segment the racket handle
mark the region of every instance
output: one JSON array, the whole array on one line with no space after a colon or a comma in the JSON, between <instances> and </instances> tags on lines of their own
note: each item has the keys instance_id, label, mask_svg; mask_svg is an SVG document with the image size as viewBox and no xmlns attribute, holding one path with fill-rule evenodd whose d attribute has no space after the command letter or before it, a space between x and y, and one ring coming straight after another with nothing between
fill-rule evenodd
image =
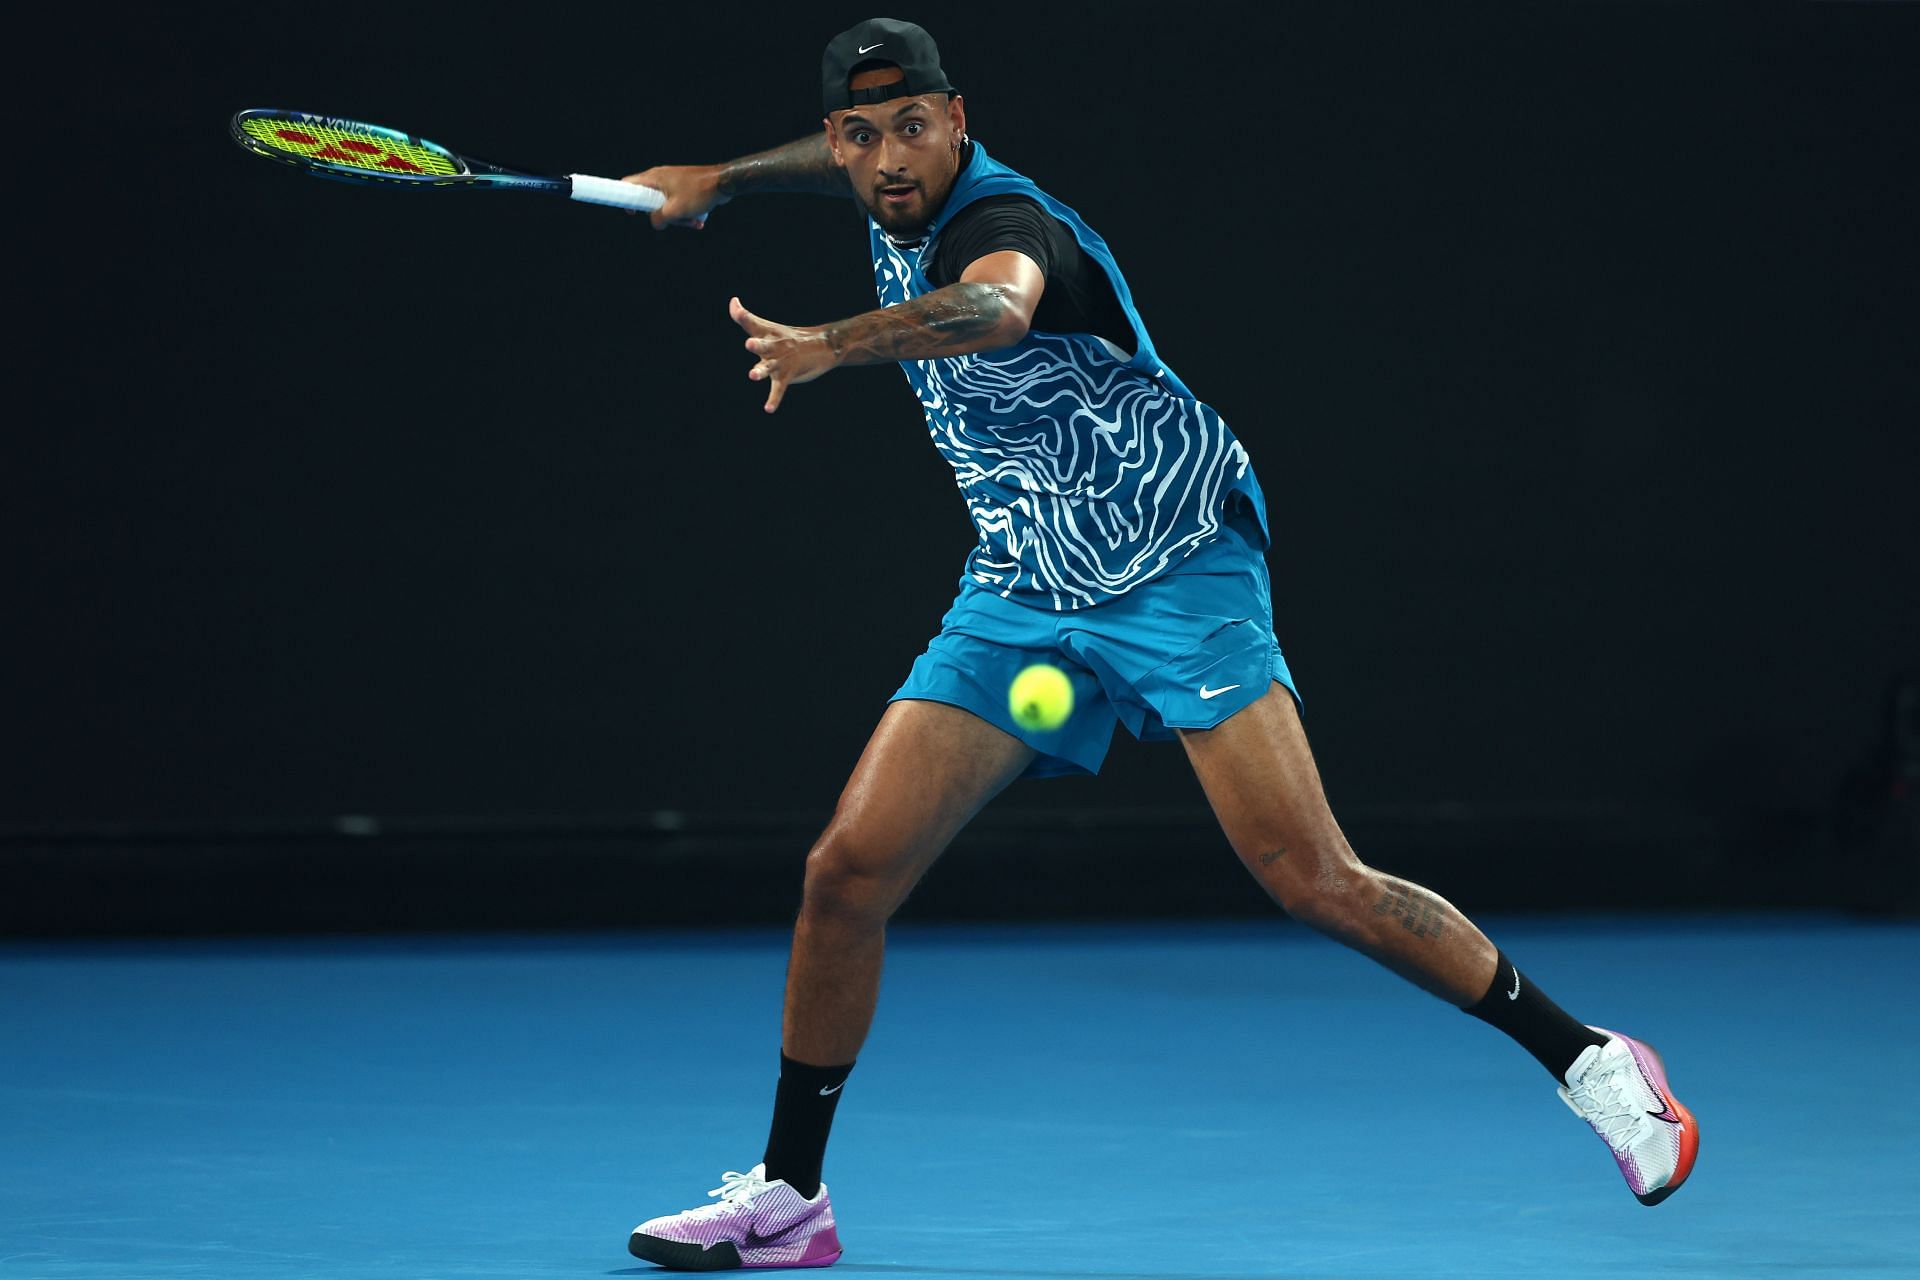
<instances>
[{"instance_id":1,"label":"racket handle","mask_svg":"<svg viewBox=\"0 0 1920 1280\"><path fill-rule=\"evenodd\" d=\"M580 174L570 176L571 196L575 200L645 212L656 210L665 203L665 195L657 189L627 182Z\"/></svg>"}]
</instances>

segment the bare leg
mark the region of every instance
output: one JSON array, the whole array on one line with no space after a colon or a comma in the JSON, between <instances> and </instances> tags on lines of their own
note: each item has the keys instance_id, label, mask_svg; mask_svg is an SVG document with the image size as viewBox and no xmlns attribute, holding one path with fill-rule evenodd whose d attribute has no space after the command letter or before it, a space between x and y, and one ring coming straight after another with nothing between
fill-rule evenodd
<instances>
[{"instance_id":1,"label":"bare leg","mask_svg":"<svg viewBox=\"0 0 1920 1280\"><path fill-rule=\"evenodd\" d=\"M796 925L787 980L782 1032L784 1053L797 1061L820 1065L848 1063L856 1059L874 1017L883 960L886 922L957 832L1032 761L1034 750L967 711L941 703L906 700L889 705L840 797L834 817L809 854L802 908Z\"/></svg>"},{"instance_id":2,"label":"bare leg","mask_svg":"<svg viewBox=\"0 0 1920 1280\"><path fill-rule=\"evenodd\" d=\"M1452 905L1424 888L1368 868L1358 859L1331 814L1291 694L1275 682L1263 697L1211 730L1181 730L1181 739L1223 830L1245 866L1284 909L1308 925L1362 952L1426 990L1464 1009L1476 1003L1490 989L1498 953L1492 943Z\"/></svg>"}]
</instances>

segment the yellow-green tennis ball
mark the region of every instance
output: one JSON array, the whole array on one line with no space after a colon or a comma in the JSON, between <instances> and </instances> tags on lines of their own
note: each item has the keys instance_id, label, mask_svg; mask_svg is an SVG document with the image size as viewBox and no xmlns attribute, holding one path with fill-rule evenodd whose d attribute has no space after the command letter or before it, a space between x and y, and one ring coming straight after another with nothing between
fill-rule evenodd
<instances>
[{"instance_id":1,"label":"yellow-green tennis ball","mask_svg":"<svg viewBox=\"0 0 1920 1280\"><path fill-rule=\"evenodd\" d=\"M1010 687L1008 704L1015 723L1026 729L1044 731L1060 728L1072 713L1074 698L1072 685L1064 672L1051 664L1035 663L1018 672Z\"/></svg>"}]
</instances>

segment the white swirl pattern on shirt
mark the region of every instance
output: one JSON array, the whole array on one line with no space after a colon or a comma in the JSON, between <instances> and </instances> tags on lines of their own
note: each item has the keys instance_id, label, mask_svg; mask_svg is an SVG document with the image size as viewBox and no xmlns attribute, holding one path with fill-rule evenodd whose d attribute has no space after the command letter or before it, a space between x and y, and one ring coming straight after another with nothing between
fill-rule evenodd
<instances>
[{"instance_id":1,"label":"white swirl pattern on shirt","mask_svg":"<svg viewBox=\"0 0 1920 1280\"><path fill-rule=\"evenodd\" d=\"M1152 578L1218 535L1226 491L1247 472L1249 457L1214 409L1174 393L1109 353L1096 337L1035 332L1013 347L973 355L901 363L922 404L933 443L952 467L980 539L967 567L975 580L1007 597L1018 591L1049 595L1056 611L1098 604ZM887 258L875 262L876 288L882 305L892 305L925 290L911 288L918 274L901 249L890 245Z\"/></svg>"}]
</instances>

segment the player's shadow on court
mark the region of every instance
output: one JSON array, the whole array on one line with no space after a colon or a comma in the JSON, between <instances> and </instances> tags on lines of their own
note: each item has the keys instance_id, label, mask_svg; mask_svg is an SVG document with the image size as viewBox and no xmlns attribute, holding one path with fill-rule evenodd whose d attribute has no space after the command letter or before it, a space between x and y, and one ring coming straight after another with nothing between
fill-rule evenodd
<instances>
[{"instance_id":1,"label":"player's shadow on court","mask_svg":"<svg viewBox=\"0 0 1920 1280\"><path fill-rule=\"evenodd\" d=\"M901 1264L837 1264L834 1270L872 1273L878 1275L907 1274L978 1276L1031 1277L1035 1280L1260 1280L1245 1273L1232 1274L1188 1273L1171 1270L1144 1272L1111 1272L1073 1269L1045 1270L1040 1269L978 1268L935 1266L912 1266ZM1354 1280L1351 1276L1326 1273L1312 1274L1289 1271L1284 1280ZM1277 1272L1273 1280L1281 1280Z\"/></svg>"},{"instance_id":2,"label":"player's shadow on court","mask_svg":"<svg viewBox=\"0 0 1920 1280\"><path fill-rule=\"evenodd\" d=\"M1043 1270L1000 1267L978 1268L933 1265L925 1266L880 1263L860 1264L839 1263L830 1268L834 1274L871 1274L877 1276L985 1276L1039 1280L1260 1280L1243 1272L1234 1274L1186 1273L1169 1270L1145 1272L1113 1272L1072 1269ZM1288 1271L1283 1280L1355 1280L1351 1275L1331 1273L1307 1273ZM634 1267L608 1272L612 1276L662 1276L677 1274L658 1267ZM1277 1272L1273 1280L1282 1280Z\"/></svg>"}]
</instances>

